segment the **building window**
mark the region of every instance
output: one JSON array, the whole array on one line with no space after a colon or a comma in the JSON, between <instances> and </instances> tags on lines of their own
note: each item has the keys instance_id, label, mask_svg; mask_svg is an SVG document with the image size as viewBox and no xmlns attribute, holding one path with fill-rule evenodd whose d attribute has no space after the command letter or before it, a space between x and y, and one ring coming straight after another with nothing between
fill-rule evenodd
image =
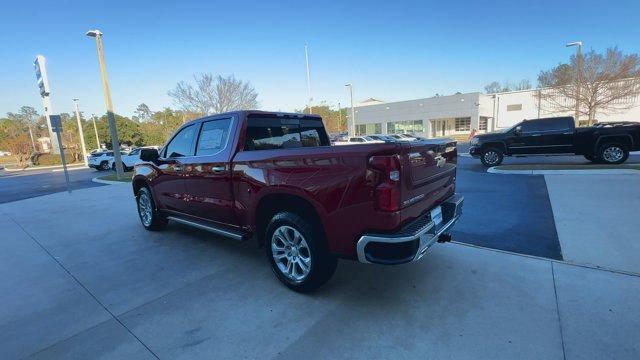
<instances>
[{"instance_id":1,"label":"building window","mask_svg":"<svg viewBox=\"0 0 640 360\"><path fill-rule=\"evenodd\" d=\"M522 104L513 104L511 105L507 105L507 111L521 111L522 109Z\"/></svg>"},{"instance_id":2,"label":"building window","mask_svg":"<svg viewBox=\"0 0 640 360\"><path fill-rule=\"evenodd\" d=\"M423 133L424 131L423 120L409 120L410 121L387 122L387 133L391 134L402 133L408 133L412 134L417 133Z\"/></svg>"},{"instance_id":3,"label":"building window","mask_svg":"<svg viewBox=\"0 0 640 360\"><path fill-rule=\"evenodd\" d=\"M358 135L358 136L366 134L366 124L359 124L361 125L356 125L356 135Z\"/></svg>"},{"instance_id":4,"label":"building window","mask_svg":"<svg viewBox=\"0 0 640 360\"><path fill-rule=\"evenodd\" d=\"M479 121L479 125L478 130L482 130L486 131L487 130L488 118L489 117L480 117Z\"/></svg>"},{"instance_id":5,"label":"building window","mask_svg":"<svg viewBox=\"0 0 640 360\"><path fill-rule=\"evenodd\" d=\"M470 131L471 119L470 117L466 117L464 118L456 118L455 121L455 131L458 132L468 132Z\"/></svg>"}]
</instances>

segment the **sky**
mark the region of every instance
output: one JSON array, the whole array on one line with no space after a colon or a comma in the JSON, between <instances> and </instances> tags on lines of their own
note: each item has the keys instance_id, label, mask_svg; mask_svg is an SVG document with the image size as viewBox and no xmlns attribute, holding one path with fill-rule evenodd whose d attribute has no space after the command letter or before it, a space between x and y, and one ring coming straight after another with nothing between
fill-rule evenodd
<instances>
[{"instance_id":1,"label":"sky","mask_svg":"<svg viewBox=\"0 0 640 360\"><path fill-rule=\"evenodd\" d=\"M64 1L28 1L4 0L0 14L0 117L27 104L42 112L42 104L35 81L33 62L37 54L46 56L53 113L72 112L72 98L79 98L80 109L86 114L103 114L105 110L94 39L85 36L86 30L99 29L104 33L103 41L115 112L130 117L139 103L145 103L154 111L176 106L167 94L179 81L191 81L194 74L206 72L235 76L252 84L257 91L260 108L265 110L290 111L303 108L308 100L307 92L304 44L308 42L313 103L325 101L332 106L349 106L349 93L343 84L352 83L356 102L372 97L386 101L397 101L463 92L481 91L491 81L517 81L524 78L535 84L539 72L566 61L576 48L565 48L567 42L582 41L586 50L592 48L598 52L616 45L625 53L640 53L640 28L637 24L640 1L501 1L260 1Z\"/></svg>"}]
</instances>

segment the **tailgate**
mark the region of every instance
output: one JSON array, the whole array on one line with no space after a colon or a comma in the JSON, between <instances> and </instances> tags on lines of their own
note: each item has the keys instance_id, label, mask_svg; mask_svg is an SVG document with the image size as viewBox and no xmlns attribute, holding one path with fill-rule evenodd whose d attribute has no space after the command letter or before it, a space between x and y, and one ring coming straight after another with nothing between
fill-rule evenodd
<instances>
[{"instance_id":1,"label":"tailgate","mask_svg":"<svg viewBox=\"0 0 640 360\"><path fill-rule=\"evenodd\" d=\"M420 204L420 212L431 208L434 203L438 203L445 199L448 194L448 189L455 183L457 154L456 141L449 139L437 139L407 143L403 146L400 153L402 170L401 199L401 208L405 208ZM408 216L414 215L412 210Z\"/></svg>"}]
</instances>

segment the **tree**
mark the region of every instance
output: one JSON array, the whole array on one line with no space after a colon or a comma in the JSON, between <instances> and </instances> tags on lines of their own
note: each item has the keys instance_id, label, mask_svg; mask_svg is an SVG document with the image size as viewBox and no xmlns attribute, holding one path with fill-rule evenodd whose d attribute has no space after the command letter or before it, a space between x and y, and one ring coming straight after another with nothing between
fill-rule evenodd
<instances>
[{"instance_id":1,"label":"tree","mask_svg":"<svg viewBox=\"0 0 640 360\"><path fill-rule=\"evenodd\" d=\"M540 106L549 111L557 112L576 113L576 123L582 118L586 118L588 124L592 125L596 121L598 113L609 114L622 112L633 107L640 92L640 57L636 54L624 54L617 47L607 49L603 55L591 50L579 58L575 55L570 58L569 64L560 64L552 69L540 72L538 82L541 89L536 96Z\"/></svg>"},{"instance_id":2,"label":"tree","mask_svg":"<svg viewBox=\"0 0 640 360\"><path fill-rule=\"evenodd\" d=\"M325 128L328 133L335 133L347 130L347 108L344 108L336 110L331 107L325 100L318 105L313 106L312 113L319 115L322 117ZM302 110L294 110L297 112L305 113L309 113L309 109L310 108L306 107Z\"/></svg>"},{"instance_id":3,"label":"tree","mask_svg":"<svg viewBox=\"0 0 640 360\"><path fill-rule=\"evenodd\" d=\"M27 166L32 152L32 145L28 133L27 124L23 119L7 118L5 119L0 119L0 149L10 152L17 162L18 166L23 167Z\"/></svg>"},{"instance_id":4,"label":"tree","mask_svg":"<svg viewBox=\"0 0 640 360\"><path fill-rule=\"evenodd\" d=\"M485 92L488 94L504 92L526 90L532 87L529 79L523 79L516 83L512 83L509 81L507 81L502 84L498 81L494 81L484 86Z\"/></svg>"},{"instance_id":5,"label":"tree","mask_svg":"<svg viewBox=\"0 0 640 360\"><path fill-rule=\"evenodd\" d=\"M195 85L182 81L179 82L174 89L169 91L168 95L173 98L174 102L179 106L186 111L205 115L245 109L252 109L258 107L257 98L258 94L251 84L237 79L232 75L225 77L219 75L215 76L210 73L205 73L198 76L194 75Z\"/></svg>"},{"instance_id":6,"label":"tree","mask_svg":"<svg viewBox=\"0 0 640 360\"><path fill-rule=\"evenodd\" d=\"M145 121L149 120L152 114L152 112L146 104L142 103L141 104L137 106L136 111L135 109L133 120L142 122Z\"/></svg>"},{"instance_id":7,"label":"tree","mask_svg":"<svg viewBox=\"0 0 640 360\"><path fill-rule=\"evenodd\" d=\"M502 92L502 88L501 84L497 81L494 81L484 86L485 92L485 93L489 94L493 93L497 93Z\"/></svg>"}]
</instances>

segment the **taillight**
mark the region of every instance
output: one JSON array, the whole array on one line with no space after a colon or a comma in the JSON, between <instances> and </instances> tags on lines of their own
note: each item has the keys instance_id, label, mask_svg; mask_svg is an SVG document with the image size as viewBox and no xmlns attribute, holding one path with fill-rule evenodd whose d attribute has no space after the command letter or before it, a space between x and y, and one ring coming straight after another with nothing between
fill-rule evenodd
<instances>
[{"instance_id":1,"label":"taillight","mask_svg":"<svg viewBox=\"0 0 640 360\"><path fill-rule=\"evenodd\" d=\"M374 190L374 198L377 209L384 211L396 211L400 210L400 163L398 157L394 155L392 156L374 156L369 159L369 166L382 174L382 179L376 186Z\"/></svg>"}]
</instances>

